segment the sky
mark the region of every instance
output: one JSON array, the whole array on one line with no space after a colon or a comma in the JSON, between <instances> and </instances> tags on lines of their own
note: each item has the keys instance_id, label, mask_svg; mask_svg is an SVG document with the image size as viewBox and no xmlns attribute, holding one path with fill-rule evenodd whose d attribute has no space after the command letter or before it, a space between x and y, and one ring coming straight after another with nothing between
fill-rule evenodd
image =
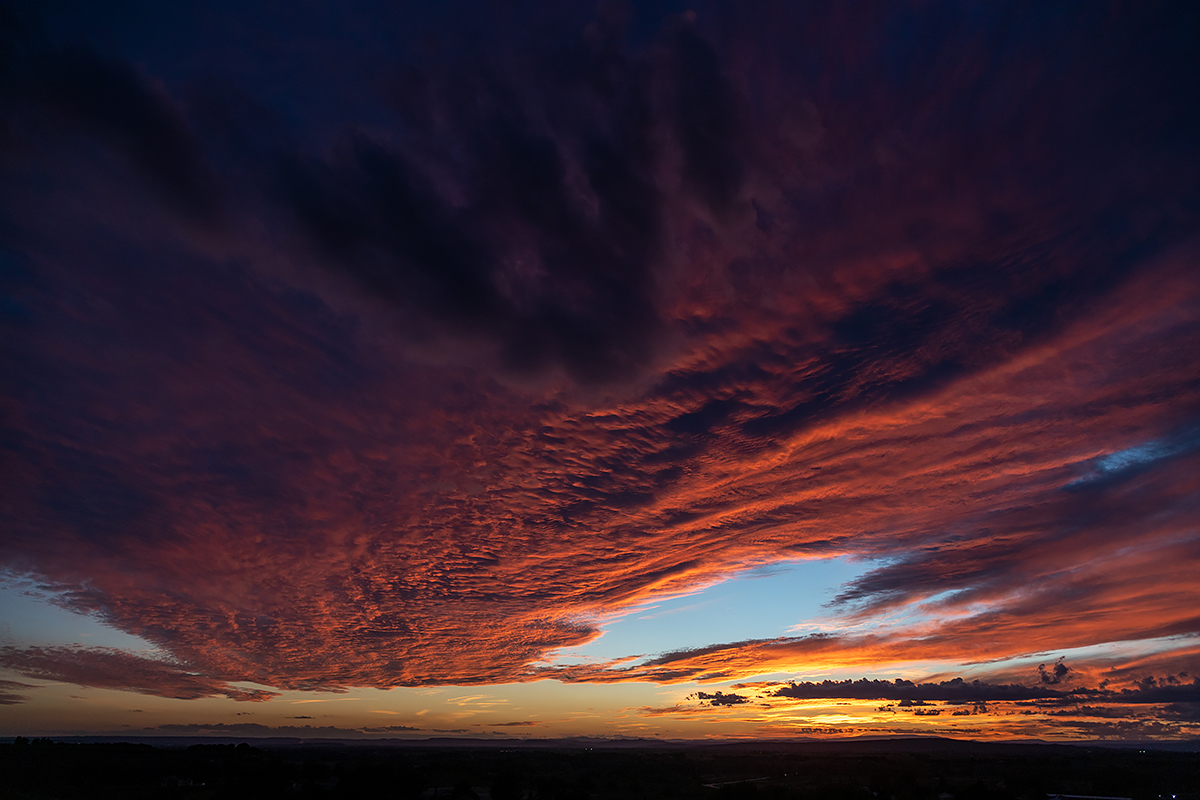
<instances>
[{"instance_id":1,"label":"sky","mask_svg":"<svg viewBox=\"0 0 1200 800\"><path fill-rule=\"evenodd\" d=\"M629 3L179 2L0 2L0 735L755 739L931 734L976 739L1177 741L1200 735L1200 55L1194 45L1200 7L1182 2Z\"/></svg>"}]
</instances>

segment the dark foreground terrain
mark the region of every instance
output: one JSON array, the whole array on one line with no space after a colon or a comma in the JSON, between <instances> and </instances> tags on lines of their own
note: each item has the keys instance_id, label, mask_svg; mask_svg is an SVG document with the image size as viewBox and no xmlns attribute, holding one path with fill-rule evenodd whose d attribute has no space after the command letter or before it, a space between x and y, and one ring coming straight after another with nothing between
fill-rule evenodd
<instances>
[{"instance_id":1,"label":"dark foreground terrain","mask_svg":"<svg viewBox=\"0 0 1200 800\"><path fill-rule=\"evenodd\" d=\"M457 798L465 800L529 800L633 798L854 798L888 800L1002 798L1042 800L1054 794L1181 800L1200 800L1200 753L1027 744L985 744L938 740L620 746L616 743L575 744L481 743L309 743L272 741L251 743L99 743L20 739L0 744L0 796L12 800L31 798L385 798Z\"/></svg>"}]
</instances>

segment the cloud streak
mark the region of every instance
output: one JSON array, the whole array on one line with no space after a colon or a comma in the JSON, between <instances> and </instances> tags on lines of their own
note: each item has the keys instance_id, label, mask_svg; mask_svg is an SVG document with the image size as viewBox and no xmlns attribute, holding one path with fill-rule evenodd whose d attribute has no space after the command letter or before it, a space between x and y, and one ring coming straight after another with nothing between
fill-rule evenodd
<instances>
[{"instance_id":1,"label":"cloud streak","mask_svg":"<svg viewBox=\"0 0 1200 800\"><path fill-rule=\"evenodd\" d=\"M790 683L773 692L770 696L800 699L819 699L840 698L918 702L923 701L978 702L1044 700L1066 703L1105 702L1126 704L1189 703L1200 699L1200 683L1159 686L1155 685L1119 689L1097 688L1050 689L1043 686L1027 686L1019 684L991 684L977 680L969 681L956 678L936 683L916 683L903 679L888 681L864 679L855 680Z\"/></svg>"},{"instance_id":2,"label":"cloud streak","mask_svg":"<svg viewBox=\"0 0 1200 800\"><path fill-rule=\"evenodd\" d=\"M0 705L13 705L25 702L29 699L28 696L19 693L20 690L26 689L37 688L35 686L16 681L4 680L0 682Z\"/></svg>"},{"instance_id":3,"label":"cloud streak","mask_svg":"<svg viewBox=\"0 0 1200 800\"><path fill-rule=\"evenodd\" d=\"M177 699L195 699L204 697L223 696L242 701L265 701L279 693L258 689L240 689L226 682L193 672L180 665L161 660L141 657L122 651L103 648L41 647L20 648L0 647L0 666L43 680L60 681L90 687L127 690ZM26 686L15 682L5 682L16 687Z\"/></svg>"}]
</instances>

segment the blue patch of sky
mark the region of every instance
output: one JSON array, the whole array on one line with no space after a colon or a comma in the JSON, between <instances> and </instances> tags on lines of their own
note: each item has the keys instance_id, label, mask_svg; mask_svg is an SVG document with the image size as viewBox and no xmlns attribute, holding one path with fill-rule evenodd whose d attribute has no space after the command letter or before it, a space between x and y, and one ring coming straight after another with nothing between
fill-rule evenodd
<instances>
[{"instance_id":1,"label":"blue patch of sky","mask_svg":"<svg viewBox=\"0 0 1200 800\"><path fill-rule=\"evenodd\" d=\"M601 626L605 634L589 644L557 651L550 660L560 663L602 660L631 656L645 656L720 643L794 635L797 627L817 626L827 628L823 621L831 621L827 604L844 584L864 574L872 565L844 557L828 559L786 562L743 572L727 580L685 595L647 604Z\"/></svg>"},{"instance_id":2,"label":"blue patch of sky","mask_svg":"<svg viewBox=\"0 0 1200 800\"><path fill-rule=\"evenodd\" d=\"M1066 489L1075 489L1120 478L1137 472L1144 468L1173 457L1181 455L1200 447L1200 429L1191 429L1178 435L1162 439L1149 441L1139 445L1110 453L1087 462L1090 467L1090 473L1068 484Z\"/></svg>"},{"instance_id":3,"label":"blue patch of sky","mask_svg":"<svg viewBox=\"0 0 1200 800\"><path fill-rule=\"evenodd\" d=\"M0 646L29 647L79 644L90 647L107 647L140 651L157 649L145 640L107 625L95 615L75 613L54 603L55 593L40 588L31 580L9 575L0 575Z\"/></svg>"}]
</instances>

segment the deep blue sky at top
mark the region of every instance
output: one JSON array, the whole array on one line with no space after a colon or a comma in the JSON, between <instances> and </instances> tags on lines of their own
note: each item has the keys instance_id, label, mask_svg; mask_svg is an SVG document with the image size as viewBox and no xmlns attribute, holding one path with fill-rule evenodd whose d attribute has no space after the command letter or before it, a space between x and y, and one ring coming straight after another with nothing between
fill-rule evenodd
<instances>
[{"instance_id":1,"label":"deep blue sky at top","mask_svg":"<svg viewBox=\"0 0 1200 800\"><path fill-rule=\"evenodd\" d=\"M330 135L348 123L394 125L395 118L380 101L381 81L400 64L487 60L504 54L513 57L575 46L580 31L597 16L597 8L587 3L512 2L502 3L355 0L346 3L302 2L245 3L228 0L200 3L160 3L143 0L96 3L52 0L45 3L12 3L25 17L45 24L39 30L58 46L83 46L129 59L175 87L192 79L213 79L231 82L280 114L298 139ZM617 16L623 21L626 45L635 51L661 34L664 19L691 9L704 9L703 4L657 0L653 2L599 4L600 14ZM704 15L705 27L719 30L716 13Z\"/></svg>"}]
</instances>

